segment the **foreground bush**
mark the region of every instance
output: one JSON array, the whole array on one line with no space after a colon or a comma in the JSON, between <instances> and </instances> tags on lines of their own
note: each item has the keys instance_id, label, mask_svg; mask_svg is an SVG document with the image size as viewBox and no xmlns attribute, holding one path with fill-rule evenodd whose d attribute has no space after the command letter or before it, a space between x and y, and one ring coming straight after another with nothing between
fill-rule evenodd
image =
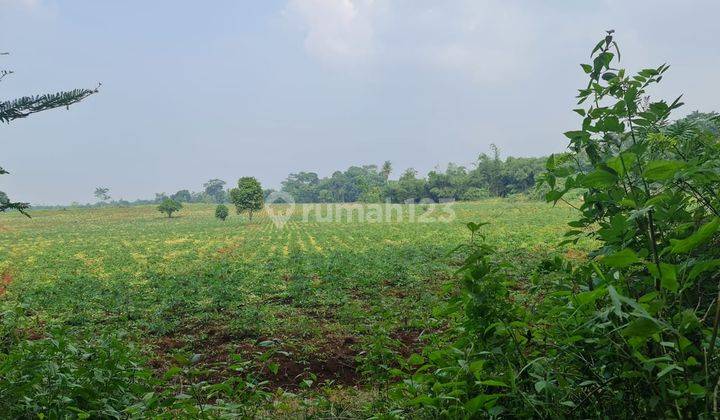
<instances>
[{"instance_id":1,"label":"foreground bush","mask_svg":"<svg viewBox=\"0 0 720 420\"><path fill-rule=\"evenodd\" d=\"M25 418L43 415L50 418L60 418L72 415L80 417L121 417L122 411L150 389L150 372L142 367L137 353L127 345L121 335L96 337L92 339L72 336L67 330L35 331L24 315L22 306L2 313L0 361L0 401L4 418Z\"/></svg>"},{"instance_id":2,"label":"foreground bush","mask_svg":"<svg viewBox=\"0 0 720 420\"><path fill-rule=\"evenodd\" d=\"M392 394L409 411L430 416L467 417L504 414L517 416L564 417L717 417L720 378L718 354L720 238L717 231L720 226L720 146L717 135L701 128L709 124L687 122L668 124L669 115L681 102L648 101L645 88L660 81L669 66L646 69L633 76L613 66L619 53L611 32L593 49L593 64L581 66L590 78L587 87L580 90L579 103L590 105L575 110L582 118L581 130L567 132L570 152L549 158L544 182L550 187L545 197L552 202L564 201L568 191L583 189L577 221L571 223L566 242L574 242L586 235L600 243L587 262L574 267L558 258L539 266L530 283L513 281L494 258L493 249L482 241L479 225L469 224L474 239L463 250L467 258L458 273L464 279L461 293L437 316L456 317L458 326L451 334L456 340L448 347L430 348L407 362L415 365ZM582 162L586 158L591 164L589 171Z\"/></svg>"}]
</instances>

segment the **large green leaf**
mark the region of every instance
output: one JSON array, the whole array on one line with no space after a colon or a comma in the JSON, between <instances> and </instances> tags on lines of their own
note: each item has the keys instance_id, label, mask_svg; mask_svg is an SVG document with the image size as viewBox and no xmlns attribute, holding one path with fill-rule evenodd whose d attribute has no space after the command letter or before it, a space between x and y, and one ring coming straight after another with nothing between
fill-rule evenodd
<instances>
[{"instance_id":1,"label":"large green leaf","mask_svg":"<svg viewBox=\"0 0 720 420\"><path fill-rule=\"evenodd\" d=\"M648 264L648 269L654 278L660 278L660 283L662 288L669 290L673 292L677 292L679 286L677 278L677 266L672 264L664 263L660 263L660 271L658 271L658 266L655 264Z\"/></svg>"},{"instance_id":2,"label":"large green leaf","mask_svg":"<svg viewBox=\"0 0 720 420\"><path fill-rule=\"evenodd\" d=\"M465 407L470 413L475 413L482 409L486 409L493 406L496 401L502 394L481 394L466 402Z\"/></svg>"},{"instance_id":3,"label":"large green leaf","mask_svg":"<svg viewBox=\"0 0 720 420\"><path fill-rule=\"evenodd\" d=\"M672 160L656 160L648 163L645 168L644 173L645 179L657 181L673 178L677 172L685 167L686 163L682 161Z\"/></svg>"},{"instance_id":4,"label":"large green leaf","mask_svg":"<svg viewBox=\"0 0 720 420\"><path fill-rule=\"evenodd\" d=\"M616 268L622 268L627 267L639 261L637 254L631 249L626 248L613 254L608 255L602 258L602 261L605 265Z\"/></svg>"},{"instance_id":5,"label":"large green leaf","mask_svg":"<svg viewBox=\"0 0 720 420\"><path fill-rule=\"evenodd\" d=\"M701 227L694 233L688 237L681 240L675 239L671 239L670 251L677 254L688 253L710 240L716 232L720 226L720 218L716 217Z\"/></svg>"},{"instance_id":6,"label":"large green leaf","mask_svg":"<svg viewBox=\"0 0 720 420\"><path fill-rule=\"evenodd\" d=\"M582 182L585 187L590 188L601 188L608 187L614 185L618 180L617 176L607 171L600 169L596 169L585 176Z\"/></svg>"},{"instance_id":7,"label":"large green leaf","mask_svg":"<svg viewBox=\"0 0 720 420\"><path fill-rule=\"evenodd\" d=\"M625 152L620 155L616 156L612 158L607 161L607 165L614 170L621 176L625 174L627 170L631 169L637 161L637 155L632 152Z\"/></svg>"},{"instance_id":8,"label":"large green leaf","mask_svg":"<svg viewBox=\"0 0 720 420\"><path fill-rule=\"evenodd\" d=\"M688 276L689 280L693 280L701 274L706 271L712 270L720 266L720 259L714 259L712 260L701 261L692 266L692 268Z\"/></svg>"},{"instance_id":9,"label":"large green leaf","mask_svg":"<svg viewBox=\"0 0 720 420\"><path fill-rule=\"evenodd\" d=\"M648 318L642 317L638 318L632 322L623 329L623 335L630 337L635 337L646 338L660 331L661 327L655 322Z\"/></svg>"}]
</instances>

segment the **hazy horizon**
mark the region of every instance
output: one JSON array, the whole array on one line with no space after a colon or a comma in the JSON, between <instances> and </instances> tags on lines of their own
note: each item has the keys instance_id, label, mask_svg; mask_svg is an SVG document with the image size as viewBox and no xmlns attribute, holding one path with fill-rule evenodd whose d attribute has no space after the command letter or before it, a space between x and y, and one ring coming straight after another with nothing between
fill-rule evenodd
<instances>
[{"instance_id":1,"label":"hazy horizon","mask_svg":"<svg viewBox=\"0 0 720 420\"><path fill-rule=\"evenodd\" d=\"M349 167L393 161L394 177L410 166L423 173L451 162L468 166L494 142L505 156L539 156L562 151L568 143L561 133L578 127L574 95L586 80L578 64L589 61L590 47L609 29L615 29L624 67L631 71L667 63L672 66L660 86L650 91L654 96L671 100L681 94L686 105L675 117L695 111L715 111L720 88L714 78L720 59L718 52L720 2L704 1L569 2L491 1L452 0L441 4L423 0L278 0L258 2L222 1L207 3L0 0L0 50L12 53L0 58L0 68L16 71L0 83L4 99L104 84L99 93L67 110L53 110L2 126L0 165L12 173L0 178L0 188L14 200L42 204L92 203L95 186L108 186L114 199L152 198L156 192L172 193L181 189L199 191L206 180L217 177L232 184L241 176L256 176L265 188L277 188L289 173L308 170L324 176Z\"/></svg>"}]
</instances>

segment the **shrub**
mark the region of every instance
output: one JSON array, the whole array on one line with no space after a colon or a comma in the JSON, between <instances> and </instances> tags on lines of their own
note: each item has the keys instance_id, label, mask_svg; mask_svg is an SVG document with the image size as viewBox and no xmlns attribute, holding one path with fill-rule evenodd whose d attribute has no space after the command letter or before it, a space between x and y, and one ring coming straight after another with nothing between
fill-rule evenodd
<instances>
[{"instance_id":1,"label":"shrub","mask_svg":"<svg viewBox=\"0 0 720 420\"><path fill-rule=\"evenodd\" d=\"M470 187L465 191L461 197L461 200L466 201L478 201L490 197L490 193L487 189L474 187Z\"/></svg>"},{"instance_id":2,"label":"shrub","mask_svg":"<svg viewBox=\"0 0 720 420\"><path fill-rule=\"evenodd\" d=\"M569 153L549 158L543 181L548 187L546 199L552 202L564 201L568 192L582 190L582 200L577 208L579 219L571 222L565 243L575 243L583 236L590 236L599 243L588 261L574 267L559 257L543 262L522 286L503 274L502 266L479 234L480 225L470 223L471 243L461 248L466 257L458 273L463 281L460 294L435 314L451 320L450 345L426 348L421 356L410 357L405 380L397 385L391 394L405 409L418 416L455 417L497 416L504 412L515 417L660 417L717 417L717 392L720 381L720 359L717 352L720 315L718 272L720 265L720 197L720 143L716 135L702 128L710 124L668 124L670 114L681 102L645 101L647 86L659 82L669 66L645 69L633 76L615 66L617 47L611 32L592 51L593 63L581 65L590 78L587 88L580 90L579 103L589 105L575 110L582 118L581 130L565 133L570 140ZM524 291L512 295L511 288ZM585 156L591 165L581 164Z\"/></svg>"},{"instance_id":3,"label":"shrub","mask_svg":"<svg viewBox=\"0 0 720 420\"><path fill-rule=\"evenodd\" d=\"M90 338L71 335L67 329L53 329L39 337L29 337L25 329L30 320L24 316L25 309L18 307L0 313L0 378L0 405L3 418L63 418L72 415L81 418L111 418L123 417L123 410L140 400L141 396L152 390L151 372L141 367L142 362L137 351L126 344L127 340L122 334L104 335Z\"/></svg>"},{"instance_id":4,"label":"shrub","mask_svg":"<svg viewBox=\"0 0 720 420\"><path fill-rule=\"evenodd\" d=\"M229 213L228 208L224 205L221 204L216 207L215 212L215 217L223 221L228 217Z\"/></svg>"},{"instance_id":5,"label":"shrub","mask_svg":"<svg viewBox=\"0 0 720 420\"><path fill-rule=\"evenodd\" d=\"M180 210L182 208L182 204L170 198L165 198L157 208L159 212L167 214L168 218L171 218L173 213Z\"/></svg>"}]
</instances>

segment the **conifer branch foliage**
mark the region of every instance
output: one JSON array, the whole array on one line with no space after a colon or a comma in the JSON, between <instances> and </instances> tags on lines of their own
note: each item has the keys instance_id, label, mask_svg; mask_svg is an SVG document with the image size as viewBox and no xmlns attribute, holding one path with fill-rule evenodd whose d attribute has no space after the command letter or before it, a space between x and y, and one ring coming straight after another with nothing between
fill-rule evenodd
<instances>
[{"instance_id":1,"label":"conifer branch foliage","mask_svg":"<svg viewBox=\"0 0 720 420\"><path fill-rule=\"evenodd\" d=\"M0 101L0 123L9 123L15 119L24 118L32 114L39 112L61 107L67 108L71 105L80 101L95 93L97 93L101 85L99 84L95 89L77 89L48 94L29 96L4 101ZM4 212L8 210L16 210L29 217L25 211L30 207L28 203L15 202L11 202L5 193L0 190L0 212ZM10 70L0 70L0 82L14 72ZM9 173L0 166L0 176ZM2 52L0 55L8 55L8 53Z\"/></svg>"},{"instance_id":2,"label":"conifer branch foliage","mask_svg":"<svg viewBox=\"0 0 720 420\"><path fill-rule=\"evenodd\" d=\"M13 120L20 118L24 118L34 113L61 107L67 107L82 100L98 91L99 85L96 89L78 89L50 94L24 97L7 101L0 102L0 122L8 123Z\"/></svg>"}]
</instances>

